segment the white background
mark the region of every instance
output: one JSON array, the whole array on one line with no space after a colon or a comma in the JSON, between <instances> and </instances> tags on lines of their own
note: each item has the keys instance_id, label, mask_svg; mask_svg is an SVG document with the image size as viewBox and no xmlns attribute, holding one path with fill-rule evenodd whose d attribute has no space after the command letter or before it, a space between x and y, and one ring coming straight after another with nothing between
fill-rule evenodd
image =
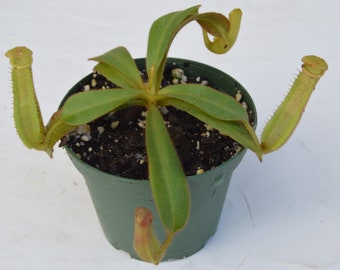
<instances>
[{"instance_id":1,"label":"white background","mask_svg":"<svg viewBox=\"0 0 340 270\"><path fill-rule=\"evenodd\" d=\"M93 269L156 269L153 265L131 259L128 255L111 247L102 234L82 176L72 166L63 150L56 149L53 161L44 153L26 150L17 137L12 117L12 101L9 65L4 53L13 46L24 45L34 50L34 79L45 122L52 113L67 90L82 77L90 72L94 64L86 59L120 45L127 46L134 58L145 56L148 30L152 22L163 14L201 3L201 11L218 11L226 14L235 7L242 8L244 14L241 31L236 45L227 55L219 56L210 54L203 46L199 27L194 23L183 30L174 42L170 55L200 61L224 70L242 83L253 96L258 109L259 121L258 133L289 87L301 64L300 59L307 54L317 54L329 62L329 70L314 92L301 124L290 141L282 150L265 157L262 165L250 151L234 174L217 233L200 252L184 260L162 263L157 269L204 269L279 270L340 269L340 145L339 141L340 123L340 80L340 41L338 28L340 24L340 5L338 0L255 0L214 0L188 1L176 0L166 1L60 0L56 1L0 0L0 131L0 269L68 270Z\"/></svg>"}]
</instances>

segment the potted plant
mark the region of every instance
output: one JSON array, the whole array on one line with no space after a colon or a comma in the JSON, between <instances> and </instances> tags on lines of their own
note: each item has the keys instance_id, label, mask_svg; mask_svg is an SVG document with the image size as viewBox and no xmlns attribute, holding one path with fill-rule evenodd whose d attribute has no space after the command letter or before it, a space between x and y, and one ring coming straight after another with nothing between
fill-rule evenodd
<instances>
[{"instance_id":1,"label":"potted plant","mask_svg":"<svg viewBox=\"0 0 340 270\"><path fill-rule=\"evenodd\" d=\"M134 257L138 256L143 260L157 264L163 259L178 258L188 256L197 251L215 231L233 169L239 163L247 148L251 149L262 161L262 155L276 150L286 143L297 125L315 85L327 69L326 61L316 56L304 56L302 69L287 95L264 128L260 142L255 134L256 112L253 102L245 89L231 77L211 67L188 60L166 58L169 48L178 31L191 21L196 21L202 27L205 46L211 51L220 54L226 53L233 45L238 35L242 14L241 10L235 9L226 17L216 12L198 13L199 5L184 10L170 13L156 20L150 29L146 59L135 60L124 47L118 47L100 56L90 59L99 62L94 68L94 72L76 84L66 96L45 127L43 123L32 80L31 68L33 52L25 47L17 47L7 51L12 67L15 125L21 139L28 148L45 151L52 157L53 147L61 139L60 145L65 146L72 161L85 177L106 237L114 246L126 250ZM207 138L213 134L230 144L216 151L220 154L230 151L229 157L218 164L213 163L208 169L197 166L189 177L177 142L186 141L181 125L196 121L195 127L206 128L199 136ZM147 176L136 180L99 169L105 155L119 154L116 162L110 161L115 170L121 162L126 167L132 166L131 160L123 160L132 153L124 153L117 147L124 144L117 136L124 132L125 145L132 144L142 149L135 154L139 168L147 170ZM102 159L95 165L89 165L87 155L95 150L87 144L95 134L100 139L106 131L105 127L120 131L111 136L111 142L99 146ZM139 137L130 137L132 122L139 126ZM211 160L217 157L202 158L202 153L198 158L191 155L185 160L204 159ZM74 148L86 145L88 152L77 152ZM130 209L118 215L118 209L126 205ZM170 127L176 122L178 126L177 131L173 133ZM193 141L197 151L201 148L200 141ZM125 233L129 243L121 242ZM105 126L97 121L109 121ZM215 209L217 213L206 216ZM187 236L187 232L199 234ZM204 240L196 240L201 234ZM198 190L198 195L193 194Z\"/></svg>"}]
</instances>

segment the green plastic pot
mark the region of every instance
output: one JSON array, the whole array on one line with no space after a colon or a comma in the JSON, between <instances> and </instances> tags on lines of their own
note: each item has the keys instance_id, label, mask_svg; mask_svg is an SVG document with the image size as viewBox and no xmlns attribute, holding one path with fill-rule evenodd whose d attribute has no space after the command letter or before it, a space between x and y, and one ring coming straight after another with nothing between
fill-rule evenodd
<instances>
[{"instance_id":1,"label":"green plastic pot","mask_svg":"<svg viewBox=\"0 0 340 270\"><path fill-rule=\"evenodd\" d=\"M133 248L134 222L134 213L136 208L145 207L152 211L154 217L153 228L161 241L165 236L164 230L158 217L148 180L138 180L119 177L99 170L82 161L70 149L66 148L68 154L74 165L84 177L102 228L107 239L115 248L126 251L134 258L139 259ZM247 149L241 149L234 157L222 164L202 174L188 177L191 197L191 208L190 217L186 227L177 234L166 254L164 260L184 258L194 254L204 246L207 241L216 231L221 212L223 207L231 177L234 170L241 161ZM182 68L187 76L199 76L213 83L214 88L234 96L237 90L241 90L244 98L254 114L254 119L256 123L256 111L254 103L246 90L234 79L221 71L207 65L189 60L173 58L169 58L166 65L166 69L177 67ZM90 74L74 86L69 92L66 97L76 92L80 84L89 80ZM145 59L136 59L136 63L141 70L145 67Z\"/></svg>"}]
</instances>

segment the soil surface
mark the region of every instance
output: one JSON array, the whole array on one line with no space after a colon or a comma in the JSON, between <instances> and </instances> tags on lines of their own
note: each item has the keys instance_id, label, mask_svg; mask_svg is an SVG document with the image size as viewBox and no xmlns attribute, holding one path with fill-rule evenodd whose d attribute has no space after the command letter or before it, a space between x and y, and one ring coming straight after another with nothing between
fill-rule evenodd
<instances>
[{"instance_id":1,"label":"soil surface","mask_svg":"<svg viewBox=\"0 0 340 270\"><path fill-rule=\"evenodd\" d=\"M145 114L146 112L144 107L133 107L110 113L86 125L79 127L73 132L62 139L60 146L66 145L71 149L84 161L92 166L109 173L125 177L137 179L148 179L148 162L145 145ZM187 176L198 174L217 166L229 159L243 148L229 137L223 135L187 113L172 107L163 107L160 108L169 133L173 141L185 172ZM115 85L108 81L101 75L93 73L91 79L79 87L79 91L86 91L94 89L115 88ZM183 75L186 83L209 83L196 78L187 78ZM168 80L163 80L163 86L174 82ZM242 96L239 92L240 96L237 99L242 103ZM183 83L180 79L174 83Z\"/></svg>"}]
</instances>

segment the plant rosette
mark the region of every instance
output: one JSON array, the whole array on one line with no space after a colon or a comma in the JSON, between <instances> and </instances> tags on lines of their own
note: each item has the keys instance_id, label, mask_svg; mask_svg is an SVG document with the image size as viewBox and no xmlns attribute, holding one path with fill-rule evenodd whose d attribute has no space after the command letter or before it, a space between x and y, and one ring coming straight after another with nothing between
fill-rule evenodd
<instances>
[{"instance_id":1,"label":"plant rosette","mask_svg":"<svg viewBox=\"0 0 340 270\"><path fill-rule=\"evenodd\" d=\"M133 217L136 209L142 206L147 208L154 216L153 228L158 239L165 239L164 229L157 215L157 210L151 192L149 180L129 178L118 176L121 172L102 171L100 167L116 167L112 160L99 162L95 165L89 165L93 162L90 156L94 147L103 149L117 148L121 145L129 144L129 139L123 137L124 142L118 141L114 142L115 135L128 134L134 129L139 133L143 132L145 126L141 124L140 115L134 116L126 127L130 131L126 133L118 129L119 122L112 113L94 122L86 128L82 128L72 133L65 139L67 152L75 166L85 179L99 219L106 238L114 247L126 251L134 258L139 258L133 247L134 231ZM209 238L215 233L223 206L233 171L241 161L246 151L236 142L230 139L214 150L214 141L209 141L208 145L214 153L206 153L210 159L216 159L216 155L223 157L229 149L230 157L207 171L203 170L201 163L190 173L191 167L188 168L188 182L190 191L191 205L190 217L186 226L173 241L166 253L164 260L185 258L201 249ZM255 106L250 96L243 86L234 79L221 71L201 63L182 59L168 58L166 63L165 72L168 78L163 80L165 84L176 83L193 83L211 85L216 89L233 97L243 104L249 110L254 128L256 123L256 113ZM145 156L145 143L137 146L138 150L136 154L118 152L123 156L133 156L135 160L130 162L127 167L132 167L131 163L137 164L129 173L139 178L147 168L143 166L147 161L141 161L140 157ZM64 100L69 96L80 91L86 91L98 88L97 74L93 73L83 79L72 88ZM220 134L208 127L207 131L197 134L198 140L192 143L193 150L198 156L200 151L197 146L204 144L204 140L213 132ZM111 139L108 143L114 146L109 146L104 142L100 142L100 146L93 146L91 140L100 140L108 128ZM137 59L136 62L139 69L145 72L145 59ZM176 72L181 72L181 78L177 78L172 75ZM106 81L101 81L99 85L113 85ZM190 155L190 159L195 160L203 157ZM163 114L169 114L167 108L163 108ZM168 128L172 128L172 122L168 121ZM197 121L197 125L207 126ZM174 133L174 137L182 135ZM130 150L134 150L136 146L132 146ZM100 158L105 154L99 153ZM195 129L194 133L201 132ZM176 150L181 153L181 148ZM178 132L183 133L181 128ZM100 164L105 162L110 164Z\"/></svg>"},{"instance_id":2,"label":"plant rosette","mask_svg":"<svg viewBox=\"0 0 340 270\"><path fill-rule=\"evenodd\" d=\"M231 10L228 17L216 12L198 13L199 5L167 14L153 22L149 33L147 54L141 71L126 48L118 47L91 59L97 62L94 71L111 83L100 87L94 77L88 83L89 87L100 88L95 91L84 91L68 96L44 126L32 79L32 50L22 46L13 48L7 52L12 68L15 125L19 136L26 147L46 152L51 158L54 145L61 140L61 144L70 147L69 140L74 134L80 138L79 145L87 141L94 142L94 132L108 132L105 128L88 129L93 121L107 115L116 117L123 111L143 107L142 117L137 125L144 130L144 140L132 140L138 144L145 143L145 150L138 154L138 163L147 171L138 178L147 179L149 185L144 192L141 187L146 185L146 180L135 181L111 176L106 172L101 172L103 180L94 175L93 171L100 171L78 159L74 147L68 151L72 160L85 177L88 185L106 236L113 245L128 251L134 257L138 256L145 261L157 264L164 258L178 258L190 255L201 248L205 242L215 231L230 177L235 166L240 160L246 148L252 150L262 161L262 156L277 150L287 142L298 124L316 84L328 68L327 63L317 56L309 55L302 58L302 68L288 93L266 125L259 140L254 130L256 120L255 109L246 91L233 79L217 70L194 62L177 60L176 68L171 67L171 83L164 83L168 78L167 68L174 63L167 62L170 45L178 32L191 21L196 21L202 29L204 44L212 53L223 54L232 48L238 36L242 14L240 9ZM228 161L193 166L191 173L186 173L187 165L176 142L181 140L173 136L170 126L174 124L166 118L174 112L172 108L185 113L205 124L204 134L206 138L218 132L238 143L223 149L230 155ZM182 83L192 76L206 77L211 85L203 83ZM112 143L102 148L114 153L119 151L117 147L123 140L113 138ZM203 141L196 138L194 148L199 152L206 153ZM111 129L119 129L128 122L117 119L111 122ZM114 204L118 209L123 205L130 207L122 214L115 212ZM124 186L127 182L131 190L119 192L115 189ZM185 235L192 231L202 235L202 239ZM79 156L90 155L97 149L89 148ZM126 234L130 243L125 245L120 237ZM142 197L134 204L129 202L140 193ZM134 165L118 157L118 162L129 166ZM116 202L115 197L125 198L125 203ZM202 161L216 159L217 155L212 158L198 158ZM199 215L207 225L195 219ZM194 67L202 70L197 74L193 72ZM206 185L209 191L202 191L201 187ZM212 208L218 210L214 215ZM200 195L194 195L197 189ZM227 170L221 169L226 164ZM120 194L131 194L126 197ZM132 186L138 188L134 192Z\"/></svg>"}]
</instances>

